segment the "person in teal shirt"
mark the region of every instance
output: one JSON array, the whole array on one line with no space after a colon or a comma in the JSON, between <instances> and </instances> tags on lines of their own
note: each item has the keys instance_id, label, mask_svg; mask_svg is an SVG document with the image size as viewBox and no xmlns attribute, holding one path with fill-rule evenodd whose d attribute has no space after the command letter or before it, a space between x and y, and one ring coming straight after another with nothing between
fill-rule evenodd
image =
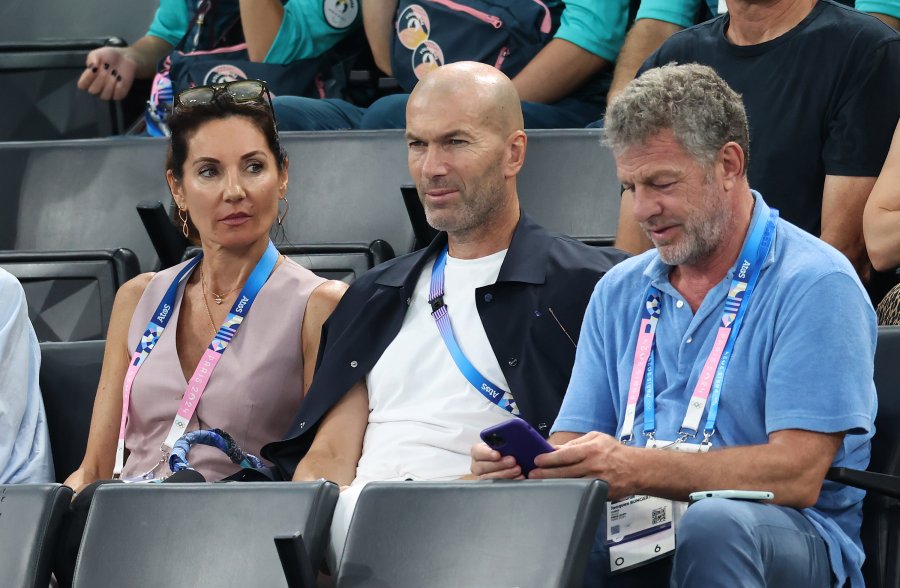
<instances>
[{"instance_id":1,"label":"person in teal shirt","mask_svg":"<svg viewBox=\"0 0 900 588\"><path fill-rule=\"evenodd\" d=\"M250 61L283 65L301 59L319 57L332 48L357 27L361 19L359 0L266 0L254 3L252 11L247 12L237 0L217 1L208 14L218 11L211 28L233 19L235 14L240 14L240 30L228 31L216 30L216 35L206 35L185 39L184 51L213 49L223 44L215 42L224 34L231 45L245 40ZM105 47L89 52L85 69L78 82L78 87L105 100L121 100L127 95L135 79L148 79L157 74L159 62L173 51L187 34L204 0L162 0L146 35L127 48ZM171 91L163 99L171 101Z\"/></svg>"},{"instance_id":2,"label":"person in teal shirt","mask_svg":"<svg viewBox=\"0 0 900 588\"><path fill-rule=\"evenodd\" d=\"M555 22L559 23L551 38L521 70L509 73L521 99L527 128L554 128L581 127L602 115L613 66L624 38L627 24L629 2L625 0L552 0L545 3ZM379 99L367 110L340 100L316 100L292 96L283 96L275 98L275 107L280 124L285 130L366 129L403 128L405 124L405 109L407 94L396 94ZM392 46L398 13L402 7L397 0L363 0L363 15L366 34L376 65L385 73L399 79L397 72L392 71ZM421 7L426 13L431 9L426 1ZM457 0L458 4L468 6L467 1ZM451 53L445 45L444 52Z\"/></svg>"},{"instance_id":3,"label":"person in teal shirt","mask_svg":"<svg viewBox=\"0 0 900 588\"><path fill-rule=\"evenodd\" d=\"M872 14L896 30L900 31L900 0L856 0L855 4L855 8L860 11Z\"/></svg>"}]
</instances>

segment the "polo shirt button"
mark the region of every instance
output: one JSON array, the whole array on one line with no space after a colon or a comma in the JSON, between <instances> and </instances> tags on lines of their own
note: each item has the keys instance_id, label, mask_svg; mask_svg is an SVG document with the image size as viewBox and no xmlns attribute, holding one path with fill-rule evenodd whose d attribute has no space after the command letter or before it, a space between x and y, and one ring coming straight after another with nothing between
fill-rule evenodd
<instances>
[{"instance_id":1,"label":"polo shirt button","mask_svg":"<svg viewBox=\"0 0 900 588\"><path fill-rule=\"evenodd\" d=\"M679 299L676 303L676 307L678 308L682 308L684 305L684 301L680 300Z\"/></svg>"},{"instance_id":2,"label":"polo shirt button","mask_svg":"<svg viewBox=\"0 0 900 588\"><path fill-rule=\"evenodd\" d=\"M493 299L493 297L491 293L488 293L484 295L484 300L487 302L491 302Z\"/></svg>"},{"instance_id":3,"label":"polo shirt button","mask_svg":"<svg viewBox=\"0 0 900 588\"><path fill-rule=\"evenodd\" d=\"M350 366L353 368L355 368L358 366L358 362L355 360L354 360L350 362Z\"/></svg>"},{"instance_id":4,"label":"polo shirt button","mask_svg":"<svg viewBox=\"0 0 900 588\"><path fill-rule=\"evenodd\" d=\"M508 365L511 367L515 367L518 363L518 359L514 357L508 360Z\"/></svg>"},{"instance_id":5,"label":"polo shirt button","mask_svg":"<svg viewBox=\"0 0 900 588\"><path fill-rule=\"evenodd\" d=\"M688 337L686 341L686 342L690 344L691 342L692 344L692 337Z\"/></svg>"}]
</instances>

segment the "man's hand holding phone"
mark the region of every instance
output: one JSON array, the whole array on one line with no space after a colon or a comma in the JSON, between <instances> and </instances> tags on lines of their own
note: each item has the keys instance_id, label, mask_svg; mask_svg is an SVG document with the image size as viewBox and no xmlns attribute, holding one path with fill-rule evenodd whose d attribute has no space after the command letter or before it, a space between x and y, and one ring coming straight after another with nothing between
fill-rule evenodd
<instances>
[{"instance_id":1,"label":"man's hand holding phone","mask_svg":"<svg viewBox=\"0 0 900 588\"><path fill-rule=\"evenodd\" d=\"M476 445L471 449L472 463L472 473L480 479L524 479L535 466L534 460L538 455L554 451L553 447L525 421L520 419L512 419L488 428L480 432L483 443Z\"/></svg>"},{"instance_id":2,"label":"man's hand holding phone","mask_svg":"<svg viewBox=\"0 0 900 588\"><path fill-rule=\"evenodd\" d=\"M521 468L513 456L504 456L483 442L473 446L470 453L472 458L471 469L472 474L478 479L524 479Z\"/></svg>"}]
</instances>

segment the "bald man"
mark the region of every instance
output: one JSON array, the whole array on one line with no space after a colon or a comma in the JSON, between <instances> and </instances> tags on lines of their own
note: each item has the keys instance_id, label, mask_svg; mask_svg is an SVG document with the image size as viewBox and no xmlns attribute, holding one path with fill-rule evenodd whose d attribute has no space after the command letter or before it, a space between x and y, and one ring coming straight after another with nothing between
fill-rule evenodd
<instances>
[{"instance_id":1,"label":"bald man","mask_svg":"<svg viewBox=\"0 0 900 588\"><path fill-rule=\"evenodd\" d=\"M475 63L458 63L437 69L418 84L407 105L408 165L430 224L441 231L429 247L378 266L353 283L324 327L317 373L286 440L266 446L262 454L274 463L281 477L302 481L325 478L345 487L334 518L329 564L335 569L358 492L366 482L376 480L450 480L464 477L470 470L469 449L482 429L519 416L546 435L558 411L570 375L584 311L597 280L625 254L612 249L590 247L568 237L550 234L520 210L515 180L525 160L527 142L518 96L509 79L495 68ZM464 356L460 361L473 367L468 378L447 348L456 343Z\"/></svg>"}]
</instances>

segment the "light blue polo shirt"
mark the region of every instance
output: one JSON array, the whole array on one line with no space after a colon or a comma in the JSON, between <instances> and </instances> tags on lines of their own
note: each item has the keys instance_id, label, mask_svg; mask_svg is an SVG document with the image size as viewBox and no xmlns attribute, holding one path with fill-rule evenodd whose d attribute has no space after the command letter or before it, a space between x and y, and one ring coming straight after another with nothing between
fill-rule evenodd
<instances>
[{"instance_id":1,"label":"light blue polo shirt","mask_svg":"<svg viewBox=\"0 0 900 588\"><path fill-rule=\"evenodd\" d=\"M359 0L348 0L342 3L335 0L289 0L284 6L284 16L281 26L265 59L264 63L285 64L301 59L318 57L330 49L361 23ZM188 0L160 0L159 8L147 34L160 38L175 47L187 32L189 25ZM345 17L335 17L334 5L345 5Z\"/></svg>"},{"instance_id":2,"label":"light blue polo shirt","mask_svg":"<svg viewBox=\"0 0 900 588\"><path fill-rule=\"evenodd\" d=\"M611 62L615 62L625 38L629 8L629 0L566 0L559 27L553 37L573 43L579 47ZM558 6L560 1L545 2L551 8Z\"/></svg>"},{"instance_id":3,"label":"light blue polo shirt","mask_svg":"<svg viewBox=\"0 0 900 588\"><path fill-rule=\"evenodd\" d=\"M800 429L826 433L848 431L832 465L863 469L868 465L877 403L873 377L877 324L869 299L848 260L834 248L787 222L779 219L774 240L753 294L724 379L713 445L719 447L767 443L768 434L782 429ZM718 329L733 270L708 293L695 314L667 279L672 267L661 262L655 249L615 265L596 286L585 315L570 383L553 430L583 433L594 430L615 436L622 425L642 306L651 283L661 292L661 316L656 330L655 373L657 438L674 439L685 415L687 405ZM859 536L863 491L826 481L816 505L802 511L824 538L838 586L849 576L854 585L863 585L860 569L864 556ZM643 445L643 396L636 409L634 444ZM754 220L760 213L760 206L754 206Z\"/></svg>"}]
</instances>

